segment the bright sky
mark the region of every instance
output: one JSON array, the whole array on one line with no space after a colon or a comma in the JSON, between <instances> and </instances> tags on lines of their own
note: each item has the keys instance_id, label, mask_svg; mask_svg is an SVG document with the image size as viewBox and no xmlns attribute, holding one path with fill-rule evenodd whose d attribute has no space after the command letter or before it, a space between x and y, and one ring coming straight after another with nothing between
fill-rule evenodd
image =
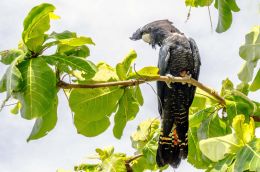
<instances>
[{"instance_id":1,"label":"bright sky","mask_svg":"<svg viewBox=\"0 0 260 172\"><path fill-rule=\"evenodd\" d=\"M211 32L207 8L192 9L190 20L185 23L188 10L185 6L183 0L166 0L162 1L154 0L79 0L76 1L68 0L45 1L41 0L34 1L26 0L1 0L0 3L0 50L10 49L16 47L18 42L21 38L22 24L24 18L31 8L36 5L43 2L49 2L54 4L57 9L55 13L61 16L61 20L52 22L53 24L51 30L59 31L68 30L92 37L97 46L91 48L91 55L90 59L96 62L103 60L113 65L121 60L124 55L128 53L131 48L135 49L138 54L138 58L136 62L136 68L151 65L157 65L158 51L154 51L151 47L141 41L137 42L133 42L128 39L135 30L140 27L149 22L160 19L168 19L174 22L174 25L181 30L187 35L195 39L199 47L202 59L202 65L200 81L216 89L220 89L221 81L227 77L231 78L235 83L239 83L236 74L239 70L243 62L239 57L238 52L239 46L243 43L245 34L250 30L252 26L259 24L260 13L259 12L259 0L254 0L248 1L238 0L238 4L242 10L238 13L234 15L234 20L230 30L222 34ZM116 151L122 151L130 154L134 152L131 146L129 137L141 121L149 117L158 117L156 100L156 96L148 85L144 85L142 88L145 100L145 104L141 109L136 119L128 124L121 140L117 140L113 136L111 128L101 135L94 138L87 138L77 134L72 122L71 113L68 107L67 101L61 92L59 95L58 123L54 130L45 137L39 140L27 143L26 140L32 128L34 121L28 121L23 119L19 116L11 115L9 108L5 108L0 114L0 172L11 172L15 171L20 172L53 172L58 168L73 169L73 165L77 164L85 160L87 156L95 154L95 147L103 147L111 145L115 146ZM185 162L175 171L197 171L191 166ZM217 14L215 9L211 6L211 11L214 29L217 21ZM7 66L0 64L0 76L2 76ZM3 100L5 95L0 94L0 100Z\"/></svg>"}]
</instances>

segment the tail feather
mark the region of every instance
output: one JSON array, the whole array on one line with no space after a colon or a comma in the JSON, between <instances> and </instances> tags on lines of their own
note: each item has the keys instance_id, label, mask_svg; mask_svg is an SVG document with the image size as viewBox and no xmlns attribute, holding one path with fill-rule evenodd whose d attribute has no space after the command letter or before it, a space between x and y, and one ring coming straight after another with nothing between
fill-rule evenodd
<instances>
[{"instance_id":1,"label":"tail feather","mask_svg":"<svg viewBox=\"0 0 260 172\"><path fill-rule=\"evenodd\" d=\"M177 116L175 113L175 118L169 119L163 119L162 124L162 132L161 130L158 146L156 158L157 163L159 167L163 167L165 165L170 164L173 168L177 168L179 165L181 161L181 159L186 159L188 154L188 118L189 109L187 108L188 109L183 109L183 112L179 111Z\"/></svg>"}]
</instances>

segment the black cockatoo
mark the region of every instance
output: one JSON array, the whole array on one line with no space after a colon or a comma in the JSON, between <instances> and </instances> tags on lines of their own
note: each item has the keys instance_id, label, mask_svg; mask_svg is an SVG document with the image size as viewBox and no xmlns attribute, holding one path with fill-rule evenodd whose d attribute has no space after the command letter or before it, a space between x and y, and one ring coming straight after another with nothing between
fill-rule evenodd
<instances>
[{"instance_id":1,"label":"black cockatoo","mask_svg":"<svg viewBox=\"0 0 260 172\"><path fill-rule=\"evenodd\" d=\"M157 93L159 97L158 105L161 118L161 132L160 134L156 158L159 168L169 163L172 167L177 168L181 161L183 159L187 158L188 152L188 121L189 109L192 103L195 93L196 87L183 83L174 83L168 84L159 81L157 84ZM137 40L142 39L154 47L159 46L160 48L158 64L160 71L160 75L178 76L180 77L189 76L197 80L198 80L201 62L198 48L194 40L185 36L185 35L172 25L172 22L165 20L158 20L160 21L155 21L144 26L137 30L130 38L132 40Z\"/></svg>"}]
</instances>

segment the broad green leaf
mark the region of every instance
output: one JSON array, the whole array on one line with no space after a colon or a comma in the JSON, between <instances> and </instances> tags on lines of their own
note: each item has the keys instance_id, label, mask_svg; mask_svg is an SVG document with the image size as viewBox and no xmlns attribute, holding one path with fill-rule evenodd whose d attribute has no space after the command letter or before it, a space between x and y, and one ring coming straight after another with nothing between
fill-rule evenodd
<instances>
[{"instance_id":1,"label":"broad green leaf","mask_svg":"<svg viewBox=\"0 0 260 172\"><path fill-rule=\"evenodd\" d=\"M92 81L97 82L101 82L114 81L118 80L118 77L114 68L113 68L107 64L103 62L102 62L97 65L98 70L94 77L93 76Z\"/></svg>"},{"instance_id":2,"label":"broad green leaf","mask_svg":"<svg viewBox=\"0 0 260 172\"><path fill-rule=\"evenodd\" d=\"M89 56L90 55L90 51L88 47L85 45L83 45L78 47L66 46L59 46L58 51L59 54L64 54L68 56L75 56L85 58Z\"/></svg>"},{"instance_id":3,"label":"broad green leaf","mask_svg":"<svg viewBox=\"0 0 260 172\"><path fill-rule=\"evenodd\" d=\"M231 129L228 127L226 125L223 121L219 118L217 113L213 113L213 114L209 116L206 120L203 121L198 129L197 133L199 140L204 139L210 138L213 137L223 136L229 133L231 133Z\"/></svg>"},{"instance_id":4,"label":"broad green leaf","mask_svg":"<svg viewBox=\"0 0 260 172\"><path fill-rule=\"evenodd\" d=\"M240 55L244 60L249 61L256 61L260 59L260 26L256 26L252 28L251 32L246 35L245 38L245 44L240 47L239 52Z\"/></svg>"},{"instance_id":5,"label":"broad green leaf","mask_svg":"<svg viewBox=\"0 0 260 172\"><path fill-rule=\"evenodd\" d=\"M123 93L123 89L116 87L111 87L110 88L106 88L84 89L73 89L70 95L69 100L69 104L71 108L71 109L75 114L74 118L77 122L81 122L83 126L77 126L81 128L85 127L84 126L84 122L86 124L93 121L97 121L102 119L108 116L110 116L117 104Z\"/></svg>"},{"instance_id":6,"label":"broad green leaf","mask_svg":"<svg viewBox=\"0 0 260 172\"><path fill-rule=\"evenodd\" d=\"M6 90L6 74L5 72L0 81L0 93L7 91Z\"/></svg>"},{"instance_id":7,"label":"broad green leaf","mask_svg":"<svg viewBox=\"0 0 260 172\"><path fill-rule=\"evenodd\" d=\"M207 168L210 162L210 161L205 158L200 150L199 145L199 141L197 135L197 128L195 127L189 127L188 134L188 152L188 162L190 163L197 168L203 169Z\"/></svg>"},{"instance_id":8,"label":"broad green leaf","mask_svg":"<svg viewBox=\"0 0 260 172\"><path fill-rule=\"evenodd\" d=\"M211 107L201 110L194 114L189 116L189 127L199 127L202 121L203 121L209 117L207 116L209 116L214 113L215 113L216 109L215 107Z\"/></svg>"},{"instance_id":9,"label":"broad green leaf","mask_svg":"<svg viewBox=\"0 0 260 172\"><path fill-rule=\"evenodd\" d=\"M143 149L143 155L146 160L146 162L149 166L150 168L148 169L155 169L157 168L156 161L156 154L158 146L157 141L158 140L152 140L148 142Z\"/></svg>"},{"instance_id":10,"label":"broad green leaf","mask_svg":"<svg viewBox=\"0 0 260 172\"><path fill-rule=\"evenodd\" d=\"M199 7L210 6L212 4L213 0L185 0L186 7L187 6L196 7L201 6Z\"/></svg>"},{"instance_id":11,"label":"broad green leaf","mask_svg":"<svg viewBox=\"0 0 260 172\"><path fill-rule=\"evenodd\" d=\"M100 119L93 121L88 121L83 117L76 114L74 117L74 123L78 133L83 135L87 137L93 137L98 135L105 131L110 125L110 122L108 117L106 116L101 119ZM91 114L94 115L96 114Z\"/></svg>"},{"instance_id":12,"label":"broad green leaf","mask_svg":"<svg viewBox=\"0 0 260 172\"><path fill-rule=\"evenodd\" d=\"M242 140L243 143L245 144L249 142L255 138L255 130L254 121L251 117L250 120L249 124L245 123L245 116L243 115L237 115L233 120L232 126L235 132L237 137Z\"/></svg>"},{"instance_id":13,"label":"broad green leaf","mask_svg":"<svg viewBox=\"0 0 260 172\"><path fill-rule=\"evenodd\" d=\"M24 54L25 53L21 50L15 49L10 49L12 50L8 50L0 52L1 58L0 62L2 62L4 64L9 65L17 58Z\"/></svg>"},{"instance_id":14,"label":"broad green leaf","mask_svg":"<svg viewBox=\"0 0 260 172\"><path fill-rule=\"evenodd\" d=\"M249 115L250 115L255 111L256 107L254 104L247 96L240 92L236 90L235 90L228 92L225 97L226 105L227 116L229 119L231 124L233 119L236 115L242 114L246 115L246 118L249 119Z\"/></svg>"},{"instance_id":15,"label":"broad green leaf","mask_svg":"<svg viewBox=\"0 0 260 172\"><path fill-rule=\"evenodd\" d=\"M130 73L128 78L135 78L142 79L157 78L159 77L159 68L151 66L147 66L149 67L145 67L140 70L136 72Z\"/></svg>"},{"instance_id":16,"label":"broad green leaf","mask_svg":"<svg viewBox=\"0 0 260 172\"><path fill-rule=\"evenodd\" d=\"M114 152L114 147L112 146L108 147L107 147L103 149L97 148L96 151L98 153L101 160L104 160L110 157Z\"/></svg>"},{"instance_id":17,"label":"broad green leaf","mask_svg":"<svg viewBox=\"0 0 260 172\"><path fill-rule=\"evenodd\" d=\"M240 91L241 92L246 95L248 95L249 91L249 84L247 83L242 82L242 84L241 82L238 86L237 84L236 90Z\"/></svg>"},{"instance_id":18,"label":"broad green leaf","mask_svg":"<svg viewBox=\"0 0 260 172\"><path fill-rule=\"evenodd\" d=\"M222 81L222 86L220 95L223 96L227 95L226 94L226 91L232 91L234 89L234 85L231 80L228 79L230 78L226 78L226 79Z\"/></svg>"},{"instance_id":19,"label":"broad green leaf","mask_svg":"<svg viewBox=\"0 0 260 172\"><path fill-rule=\"evenodd\" d=\"M115 126L114 124L113 132L115 137L119 139L121 138L122 134L127 122L134 119L139 110L139 105L137 101L134 96L134 89L132 88L126 88L123 95L120 100L119 103L119 107L115 115L114 120Z\"/></svg>"},{"instance_id":20,"label":"broad green leaf","mask_svg":"<svg viewBox=\"0 0 260 172\"><path fill-rule=\"evenodd\" d=\"M37 118L34 125L30 135L27 140L27 142L41 138L48 134L56 125L57 119L57 111L58 101L58 97L56 96L53 102L52 106L46 114L46 115Z\"/></svg>"},{"instance_id":21,"label":"broad green leaf","mask_svg":"<svg viewBox=\"0 0 260 172\"><path fill-rule=\"evenodd\" d=\"M135 132L131 135L132 147L138 150L142 150L145 145L152 139L153 139L157 132L159 132L159 128L160 122L158 119L154 118L141 122L138 126L137 131Z\"/></svg>"},{"instance_id":22,"label":"broad green leaf","mask_svg":"<svg viewBox=\"0 0 260 172\"><path fill-rule=\"evenodd\" d=\"M23 59L24 58L23 55L21 55L12 62L9 66L6 71L6 85L7 97L9 97L14 93L12 92L16 92L20 90L21 90L23 79L23 77L21 73L17 67L17 66Z\"/></svg>"},{"instance_id":23,"label":"broad green leaf","mask_svg":"<svg viewBox=\"0 0 260 172\"><path fill-rule=\"evenodd\" d=\"M247 82L246 83L251 81L253 79L253 75L254 69L256 65L256 62L248 61L244 63L238 74L238 78L243 82Z\"/></svg>"},{"instance_id":24,"label":"broad green leaf","mask_svg":"<svg viewBox=\"0 0 260 172\"><path fill-rule=\"evenodd\" d=\"M52 38L58 40L64 39L75 38L77 37L77 34L75 32L71 32L67 30L60 33L54 32L53 32L50 34L48 38Z\"/></svg>"},{"instance_id":25,"label":"broad green leaf","mask_svg":"<svg viewBox=\"0 0 260 172\"><path fill-rule=\"evenodd\" d=\"M260 69L259 69L254 79L249 88L251 92L252 91L256 91L260 89Z\"/></svg>"},{"instance_id":26,"label":"broad green leaf","mask_svg":"<svg viewBox=\"0 0 260 172\"><path fill-rule=\"evenodd\" d=\"M206 108L206 105L207 97L201 95L195 94L195 96L193 100L192 104L190 108L191 113L189 114L193 114L201 110Z\"/></svg>"},{"instance_id":27,"label":"broad green leaf","mask_svg":"<svg viewBox=\"0 0 260 172\"><path fill-rule=\"evenodd\" d=\"M53 11L54 13L55 8L53 5L45 3L42 4L37 6L32 9L27 16L24 21L24 29L22 35L23 41L29 50L34 51L32 52L38 53L41 49L42 44L43 44L47 37L44 33L49 30L50 26L50 15L52 16Z\"/></svg>"},{"instance_id":28,"label":"broad green leaf","mask_svg":"<svg viewBox=\"0 0 260 172\"><path fill-rule=\"evenodd\" d=\"M101 172L124 172L128 171L126 169L125 162L123 157L113 156L112 156L108 158L102 162L102 166L100 167L102 168Z\"/></svg>"},{"instance_id":29,"label":"broad green leaf","mask_svg":"<svg viewBox=\"0 0 260 172\"><path fill-rule=\"evenodd\" d=\"M260 140L259 138L253 140L249 143L244 146L241 150L237 152L235 164L234 169L234 171L259 171L260 169Z\"/></svg>"},{"instance_id":30,"label":"broad green leaf","mask_svg":"<svg viewBox=\"0 0 260 172\"><path fill-rule=\"evenodd\" d=\"M81 73L82 77L87 79L92 78L95 74L97 70L95 66L93 66L90 62L79 57L73 56L67 56L61 55L55 54L57 55L43 56L42 56L48 63L56 66L59 67L60 70L65 72L70 73L70 68L73 70L77 70L83 72Z\"/></svg>"},{"instance_id":31,"label":"broad green leaf","mask_svg":"<svg viewBox=\"0 0 260 172\"><path fill-rule=\"evenodd\" d=\"M260 58L260 26L257 26L253 27L252 31L245 36L245 44L240 47L239 52L240 56L246 61L242 68L241 69L238 75L239 79L244 82L248 82L252 80L253 76L254 69L257 64L257 62Z\"/></svg>"},{"instance_id":32,"label":"broad green leaf","mask_svg":"<svg viewBox=\"0 0 260 172\"><path fill-rule=\"evenodd\" d=\"M80 36L81 37L69 38L65 39L61 39L59 40L59 44L64 45L66 45L76 47L81 46L86 44L90 44L95 45L95 44L92 40L92 39L88 37Z\"/></svg>"},{"instance_id":33,"label":"broad green leaf","mask_svg":"<svg viewBox=\"0 0 260 172\"><path fill-rule=\"evenodd\" d=\"M127 76L128 76L131 65L135 60L137 56L136 52L133 50L131 50L125 58L124 58L122 62L117 64L116 67L116 71L118 76L120 80L126 80Z\"/></svg>"},{"instance_id":34,"label":"broad green leaf","mask_svg":"<svg viewBox=\"0 0 260 172\"><path fill-rule=\"evenodd\" d=\"M218 17L218 24L216 30L216 32L220 33L224 32L230 28L232 21L232 11L235 12L241 11L237 5L235 0L228 0L230 1L222 0L216 0L215 3L215 8L217 8L219 16Z\"/></svg>"},{"instance_id":35,"label":"broad green leaf","mask_svg":"<svg viewBox=\"0 0 260 172\"><path fill-rule=\"evenodd\" d=\"M140 87L141 86L136 86L135 89L135 97L137 100L140 106L142 106L144 103L144 101Z\"/></svg>"},{"instance_id":36,"label":"broad green leaf","mask_svg":"<svg viewBox=\"0 0 260 172\"><path fill-rule=\"evenodd\" d=\"M19 113L19 111L21 108L21 104L19 101L10 111L11 113L15 115Z\"/></svg>"},{"instance_id":37,"label":"broad green leaf","mask_svg":"<svg viewBox=\"0 0 260 172\"><path fill-rule=\"evenodd\" d=\"M100 166L97 164L81 164L79 165L74 167L74 171L77 172L83 172L81 171L88 172L95 172L99 170L98 167ZM57 172L59 172L58 170Z\"/></svg>"},{"instance_id":38,"label":"broad green leaf","mask_svg":"<svg viewBox=\"0 0 260 172\"><path fill-rule=\"evenodd\" d=\"M228 135L219 137L215 137L207 139L201 140L199 143L199 147L201 151L205 156L211 160L211 161L216 162L225 158L225 155L228 154L236 152L240 147L241 146L235 135L236 134L230 134Z\"/></svg>"},{"instance_id":39,"label":"broad green leaf","mask_svg":"<svg viewBox=\"0 0 260 172\"><path fill-rule=\"evenodd\" d=\"M211 172L228 172L230 170L231 166L234 163L235 157L236 156L231 154L227 156L223 159L217 162L214 166L212 170L209 171Z\"/></svg>"},{"instance_id":40,"label":"broad green leaf","mask_svg":"<svg viewBox=\"0 0 260 172\"><path fill-rule=\"evenodd\" d=\"M23 83L21 91L18 94L18 98L22 105L21 112L22 117L26 119L31 119L37 117L41 117L45 115L52 108L56 93L56 80L54 72L52 70L42 58L35 58L26 60L19 64L18 67L21 72L23 79Z\"/></svg>"}]
</instances>

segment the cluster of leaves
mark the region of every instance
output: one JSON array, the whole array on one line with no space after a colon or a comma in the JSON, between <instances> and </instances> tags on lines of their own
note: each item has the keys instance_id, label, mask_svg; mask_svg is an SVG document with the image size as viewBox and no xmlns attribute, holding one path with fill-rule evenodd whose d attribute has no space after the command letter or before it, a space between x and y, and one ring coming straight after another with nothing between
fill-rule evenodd
<instances>
[{"instance_id":1,"label":"cluster of leaves","mask_svg":"<svg viewBox=\"0 0 260 172\"><path fill-rule=\"evenodd\" d=\"M205 171L248 171L257 171L260 167L260 139L255 137L255 126L259 126L259 123L254 121L250 115L260 116L259 109L260 111L259 103L249 99L245 94L241 92L240 85L235 89L233 84L229 79L223 80L221 94L225 98L226 106L224 107L220 106L208 96L207 97L203 96L198 92L194 100L191 110L189 134L189 150L188 161L197 168L202 169L208 169ZM203 109L198 111L195 111L199 109Z\"/></svg>"},{"instance_id":2,"label":"cluster of leaves","mask_svg":"<svg viewBox=\"0 0 260 172\"><path fill-rule=\"evenodd\" d=\"M95 45L91 38L82 36L77 36L75 32L66 31L59 33L53 32L49 34L45 33L50 29L50 19L59 19L59 17L53 13L55 9L53 5L45 3L31 9L24 21L24 29L22 33L22 40L17 49L13 49L0 52L2 63L9 66L6 71L0 82L0 92L6 92L6 98L2 106L10 99L17 102L15 107L10 111L16 114L20 111L22 117L29 120L36 119L34 126L28 140L38 139L44 136L55 127L57 119L57 108L58 102L57 93L59 89L57 85L61 78L68 75L73 78L73 82L78 83L92 83L124 80L141 77L158 77L158 68L154 67L146 67L137 72L133 72L132 65L137 56L133 50L114 68L103 62L96 65L92 62L86 59L91 54L87 45ZM76 89L65 91L69 93L69 103L70 107L74 113L74 123L79 133L89 137L95 136L105 131L110 125L110 118L111 114L115 113L114 120L115 125L113 131L116 138L121 137L127 121L134 119L139 110L139 106L143 105L143 98L139 86L123 87L119 87L87 89ZM44 51L52 47L56 48L55 52L50 55L44 55Z\"/></svg>"},{"instance_id":3,"label":"cluster of leaves","mask_svg":"<svg viewBox=\"0 0 260 172\"><path fill-rule=\"evenodd\" d=\"M256 171L260 169L260 139L255 137L255 128L260 125L250 117L251 114L260 117L260 103L250 100L244 93L240 92L240 87L235 88L232 82L228 79L223 81L221 93L227 103L225 107L221 105L212 97L206 94L201 90L197 88L196 96L190 109L190 113L188 137L189 152L188 157L188 162L198 169L204 169L210 172L214 172L218 171L222 172L231 171L229 172L236 171L240 172L245 171ZM112 171L124 172L134 170L132 171L141 172L146 170L155 171L160 170L162 171L168 168L168 166L160 169L157 167L155 157L156 157L157 143L160 130L159 121L158 119L150 119L139 124L137 131L131 135L132 146L136 151L136 155L144 155L127 164L128 160L132 158L127 156L123 153L115 154L115 156L122 155L121 159L124 160L125 169L121 168ZM100 170L92 170L93 164L85 163L75 167L75 171L102 171L101 165L106 161L99 158L102 162L94 165ZM112 163L118 163L115 161L109 161ZM112 166L116 167L119 165L115 164Z\"/></svg>"},{"instance_id":4,"label":"cluster of leaves","mask_svg":"<svg viewBox=\"0 0 260 172\"><path fill-rule=\"evenodd\" d=\"M185 1L186 6L195 7L208 7L212 5L214 1L214 6L218 11L219 16L218 17L218 22L216 30L216 32L221 33L227 31L230 27L232 23L232 12L239 12L240 10L236 2L236 0L196 0L185 0Z\"/></svg>"},{"instance_id":5,"label":"cluster of leaves","mask_svg":"<svg viewBox=\"0 0 260 172\"><path fill-rule=\"evenodd\" d=\"M74 171L81 172L99 171L104 172L125 172L127 171L142 172L146 170L156 171L161 170L168 168L168 166L163 168L159 168L156 164L155 156L156 154L158 138L159 138L160 124L159 119L153 118L154 119L149 119L140 123L136 131L132 134L131 138L132 146L136 151L134 156L128 156L124 153L114 153L114 147L110 147L103 149L96 148L97 157L91 157L91 159L96 158L99 162L95 164L92 164L88 162L79 165L74 167ZM62 170L58 170L58 172L62 172Z\"/></svg>"}]
</instances>

